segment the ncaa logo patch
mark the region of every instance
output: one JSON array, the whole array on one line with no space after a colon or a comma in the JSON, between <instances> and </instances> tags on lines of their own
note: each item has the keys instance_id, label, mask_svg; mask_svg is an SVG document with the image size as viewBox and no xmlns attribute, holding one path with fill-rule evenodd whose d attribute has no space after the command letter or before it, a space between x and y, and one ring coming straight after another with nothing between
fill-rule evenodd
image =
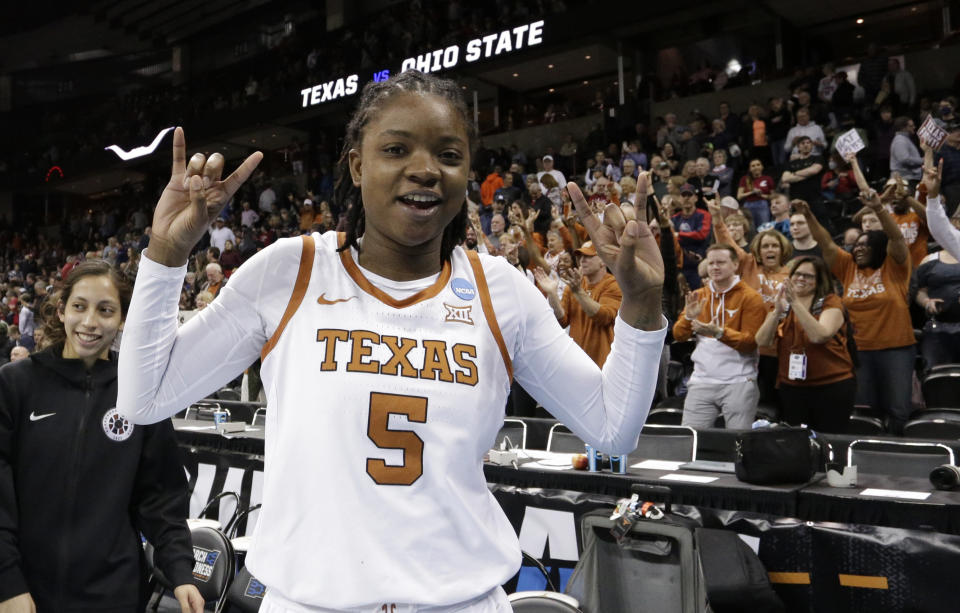
<instances>
[{"instance_id":1,"label":"ncaa logo patch","mask_svg":"<svg viewBox=\"0 0 960 613\"><path fill-rule=\"evenodd\" d=\"M263 599L266 592L266 586L265 586L255 578L251 577L244 592L244 596L251 598Z\"/></svg>"},{"instance_id":2,"label":"ncaa logo patch","mask_svg":"<svg viewBox=\"0 0 960 613\"><path fill-rule=\"evenodd\" d=\"M221 554L221 551L209 550L195 546L193 548L195 564L192 573L195 578L201 581L206 582L210 580L217 560Z\"/></svg>"},{"instance_id":3,"label":"ncaa logo patch","mask_svg":"<svg viewBox=\"0 0 960 613\"><path fill-rule=\"evenodd\" d=\"M106 412L102 421L102 426L107 437L116 442L126 441L131 436L134 430L134 425L124 418L120 416L116 408L112 408Z\"/></svg>"},{"instance_id":4,"label":"ncaa logo patch","mask_svg":"<svg viewBox=\"0 0 960 613\"><path fill-rule=\"evenodd\" d=\"M451 281L450 286L454 294L460 299L468 301L472 300L476 294L476 290L473 284L465 278L456 278Z\"/></svg>"}]
</instances>

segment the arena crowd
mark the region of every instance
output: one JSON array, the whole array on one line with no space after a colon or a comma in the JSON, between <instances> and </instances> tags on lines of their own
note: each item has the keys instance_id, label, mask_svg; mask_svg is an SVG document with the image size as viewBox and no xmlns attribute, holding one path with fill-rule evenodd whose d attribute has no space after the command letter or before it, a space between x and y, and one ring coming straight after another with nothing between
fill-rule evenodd
<instances>
[{"instance_id":1,"label":"arena crowd","mask_svg":"<svg viewBox=\"0 0 960 613\"><path fill-rule=\"evenodd\" d=\"M886 428L896 434L923 401L914 390L916 378L938 364L960 362L960 263L931 240L960 203L960 120L956 96L926 96L899 62L873 49L860 66L857 86L831 64L799 71L783 95L735 109L723 102L715 110L682 117L668 112L650 125L595 130L580 143L558 129L553 145L543 151L480 148L475 154L468 194L470 220L465 247L505 258L539 287L563 327L601 366L609 351L621 295L571 208L566 182L577 181L597 213L609 206L646 207L667 268L663 307L672 327L672 345L665 352L659 399L686 394L684 424L709 427L722 414L728 427L749 427L758 413L830 431L842 430L855 405L868 406L886 416ZM132 281L149 236L154 193L132 187L105 207L71 214L53 240L33 226L15 227L0 219L0 363L20 359L45 346L43 319L56 316L56 294L71 269L84 260L106 259ZM279 238L343 229L347 213L335 204L334 133L308 143L294 142L274 153L225 208L193 256L181 293L181 311L200 310L214 300L241 263ZM533 415L536 406L515 384L507 414ZM264 95L261 83L213 104L230 107ZM935 150L916 135L927 120L947 134ZM864 147L845 156L836 145L854 130ZM538 122L551 123L567 116L561 107L546 110ZM681 376L668 376L670 357L687 364ZM301 69L315 68L320 51L313 50ZM470 20L451 13L448 18L472 28ZM638 178L649 190L637 194ZM142 119L132 112L127 127Z\"/></svg>"}]
</instances>

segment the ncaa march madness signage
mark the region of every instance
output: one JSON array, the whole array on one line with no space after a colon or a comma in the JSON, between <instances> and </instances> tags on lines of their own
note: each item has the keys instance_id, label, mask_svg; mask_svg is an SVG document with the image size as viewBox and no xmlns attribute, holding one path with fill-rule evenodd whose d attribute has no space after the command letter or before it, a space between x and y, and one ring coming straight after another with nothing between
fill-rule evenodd
<instances>
[{"instance_id":1,"label":"ncaa march madness signage","mask_svg":"<svg viewBox=\"0 0 960 613\"><path fill-rule=\"evenodd\" d=\"M453 69L462 61L470 63L534 46L542 43L544 21L540 20L529 24L523 25L471 40L464 45L453 45L405 59L402 63L400 72L415 69L427 73ZM353 95L358 91L359 75L353 74L309 87L301 90L302 107L305 108ZM372 74L373 80L380 81L389 78L391 70L382 70Z\"/></svg>"}]
</instances>

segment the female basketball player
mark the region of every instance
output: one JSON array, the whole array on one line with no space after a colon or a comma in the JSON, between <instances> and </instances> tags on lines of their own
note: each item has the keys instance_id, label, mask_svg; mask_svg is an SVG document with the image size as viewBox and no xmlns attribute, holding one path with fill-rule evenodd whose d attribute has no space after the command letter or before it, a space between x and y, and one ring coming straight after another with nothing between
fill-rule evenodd
<instances>
[{"instance_id":1,"label":"female basketball player","mask_svg":"<svg viewBox=\"0 0 960 613\"><path fill-rule=\"evenodd\" d=\"M539 291L503 259L469 253L460 248L467 218L465 196L474 134L457 84L410 70L386 81L367 84L346 133L337 198L341 209L351 205L346 232L280 240L241 265L213 303L178 331L177 300L189 253L213 217L260 162L261 153L253 154L223 182L223 156L195 154L187 163L183 131L175 130L172 175L155 211L151 242L142 261L122 346L120 410L133 421L146 424L172 414L236 376L260 355L268 404L263 508L246 565L268 588L264 611L507 612L511 609L500 586L518 571L520 556L516 535L486 486L481 464L499 429L512 377L585 441L611 454L633 451L652 398L666 323L659 312L664 270L657 245L643 219L626 220L618 207L608 207L603 223L590 212L578 187L568 186L581 219L624 292L614 346L602 372L563 332Z\"/></svg>"}]
</instances>

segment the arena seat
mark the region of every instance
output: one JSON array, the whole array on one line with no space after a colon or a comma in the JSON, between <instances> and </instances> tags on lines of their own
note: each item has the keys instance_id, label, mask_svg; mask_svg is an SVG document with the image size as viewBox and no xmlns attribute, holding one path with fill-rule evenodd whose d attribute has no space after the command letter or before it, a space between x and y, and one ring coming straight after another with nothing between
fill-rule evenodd
<instances>
[{"instance_id":1,"label":"arena seat","mask_svg":"<svg viewBox=\"0 0 960 613\"><path fill-rule=\"evenodd\" d=\"M658 407L651 409L646 420L646 424L668 425L677 425L681 424L683 411L682 408L666 407Z\"/></svg>"},{"instance_id":2,"label":"arena seat","mask_svg":"<svg viewBox=\"0 0 960 613\"><path fill-rule=\"evenodd\" d=\"M960 372L960 364L954 363L950 363L946 364L941 364L934 366L929 369L928 374L936 373L951 372Z\"/></svg>"},{"instance_id":3,"label":"arena seat","mask_svg":"<svg viewBox=\"0 0 960 613\"><path fill-rule=\"evenodd\" d=\"M697 450L697 431L689 426L648 424L642 430L636 448L633 453L649 459L654 459L674 461L695 461Z\"/></svg>"},{"instance_id":4,"label":"arena seat","mask_svg":"<svg viewBox=\"0 0 960 613\"><path fill-rule=\"evenodd\" d=\"M884 433L885 429L883 421L875 416L852 414L849 418L846 431L847 434L870 435L879 435Z\"/></svg>"},{"instance_id":5,"label":"arena seat","mask_svg":"<svg viewBox=\"0 0 960 613\"><path fill-rule=\"evenodd\" d=\"M214 421L215 417L214 413L218 411L224 411L227 415L227 421L232 421L232 414L230 409L224 407L217 402L205 401L198 401L190 406L186 411L184 415L184 419L192 419L204 421Z\"/></svg>"},{"instance_id":6,"label":"arena seat","mask_svg":"<svg viewBox=\"0 0 960 613\"><path fill-rule=\"evenodd\" d=\"M960 409L956 408L932 407L921 409L912 412L910 416L910 420L927 419L960 419Z\"/></svg>"},{"instance_id":7,"label":"arena seat","mask_svg":"<svg viewBox=\"0 0 960 613\"><path fill-rule=\"evenodd\" d=\"M555 452L576 453L583 453L585 450L585 443L574 434L563 424L558 423L553 425L550 429L547 442L547 451Z\"/></svg>"},{"instance_id":8,"label":"arena seat","mask_svg":"<svg viewBox=\"0 0 960 613\"><path fill-rule=\"evenodd\" d=\"M956 368L942 369L937 371L933 371L924 378L921 387L926 406L946 408L960 408L960 366Z\"/></svg>"},{"instance_id":9,"label":"arena seat","mask_svg":"<svg viewBox=\"0 0 960 613\"><path fill-rule=\"evenodd\" d=\"M685 399L685 395L680 396L670 396L659 401L650 411L647 418L646 423L651 424L680 425L682 418L682 411Z\"/></svg>"},{"instance_id":10,"label":"arena seat","mask_svg":"<svg viewBox=\"0 0 960 613\"><path fill-rule=\"evenodd\" d=\"M254 412L253 417L251 421L251 426L265 426L266 420L266 408L259 408Z\"/></svg>"},{"instance_id":11,"label":"arena seat","mask_svg":"<svg viewBox=\"0 0 960 613\"><path fill-rule=\"evenodd\" d=\"M216 392L216 397L221 400L241 401L241 397L240 390L228 387L224 387Z\"/></svg>"},{"instance_id":12,"label":"arena seat","mask_svg":"<svg viewBox=\"0 0 960 613\"><path fill-rule=\"evenodd\" d=\"M508 448L515 448L526 449L527 441L527 425L522 419L510 418L506 418L497 435L494 448L499 449L501 444L505 439L509 439Z\"/></svg>"},{"instance_id":13,"label":"arena seat","mask_svg":"<svg viewBox=\"0 0 960 613\"><path fill-rule=\"evenodd\" d=\"M960 439L960 412L949 412L939 411L930 413L921 417L908 421L904 428L904 436L910 438L927 438L943 440L955 440Z\"/></svg>"},{"instance_id":14,"label":"arena seat","mask_svg":"<svg viewBox=\"0 0 960 613\"><path fill-rule=\"evenodd\" d=\"M868 439L856 439L849 444L847 452L847 465L856 465L860 473L882 474L890 476L927 477L933 469L946 463L954 464L954 454L951 448L941 443L933 443Z\"/></svg>"},{"instance_id":15,"label":"arena seat","mask_svg":"<svg viewBox=\"0 0 960 613\"><path fill-rule=\"evenodd\" d=\"M854 415L863 415L877 418L881 420L886 416L881 409L876 409L869 405L861 404L855 404L852 413Z\"/></svg>"}]
</instances>

